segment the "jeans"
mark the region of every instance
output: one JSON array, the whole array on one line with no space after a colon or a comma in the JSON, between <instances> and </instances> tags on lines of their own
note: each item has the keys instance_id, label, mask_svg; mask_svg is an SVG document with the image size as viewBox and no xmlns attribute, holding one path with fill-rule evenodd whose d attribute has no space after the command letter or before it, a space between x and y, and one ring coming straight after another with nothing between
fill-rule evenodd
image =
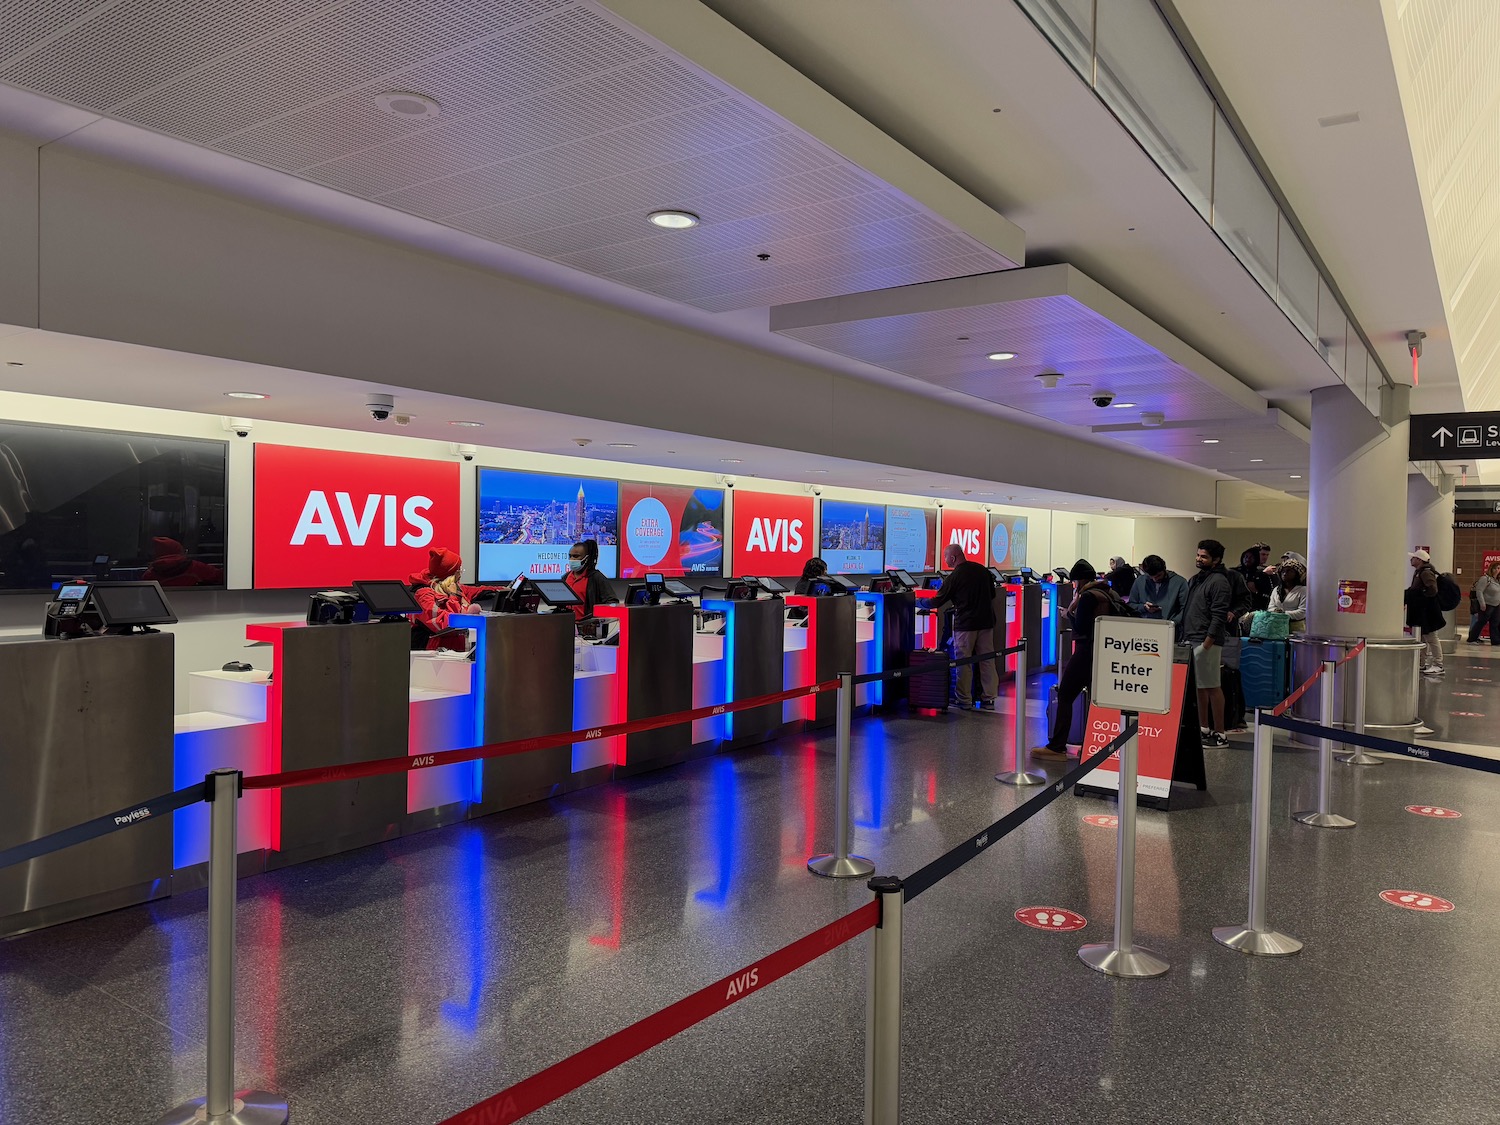
<instances>
[{"instance_id":1,"label":"jeans","mask_svg":"<svg viewBox=\"0 0 1500 1125\"><path fill-rule=\"evenodd\" d=\"M1094 656L1091 645L1075 645L1074 651L1064 668L1057 685L1057 707L1047 745L1056 752L1065 753L1070 740L1072 712L1077 700L1084 689L1090 686ZM1078 742L1082 742L1087 732L1081 732Z\"/></svg>"},{"instance_id":2,"label":"jeans","mask_svg":"<svg viewBox=\"0 0 1500 1125\"><path fill-rule=\"evenodd\" d=\"M1468 637L1468 643L1477 643L1487 626L1489 630L1490 644L1500 643L1500 605L1495 606L1481 606L1480 611L1473 619Z\"/></svg>"},{"instance_id":3,"label":"jeans","mask_svg":"<svg viewBox=\"0 0 1500 1125\"><path fill-rule=\"evenodd\" d=\"M979 673L980 701L993 701L996 697L998 686L998 673L995 661L992 657L975 665L962 665L956 669L957 675L956 695L959 706L969 706L974 702L971 692L974 671L977 666ZM963 659L993 650L995 631L991 628L977 631L955 630L953 634L954 659Z\"/></svg>"}]
</instances>

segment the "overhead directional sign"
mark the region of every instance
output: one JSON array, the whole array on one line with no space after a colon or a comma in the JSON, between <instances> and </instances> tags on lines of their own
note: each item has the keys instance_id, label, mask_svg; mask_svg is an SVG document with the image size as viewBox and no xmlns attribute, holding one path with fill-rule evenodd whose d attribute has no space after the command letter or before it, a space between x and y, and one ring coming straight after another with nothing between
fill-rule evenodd
<instances>
[{"instance_id":1,"label":"overhead directional sign","mask_svg":"<svg viewBox=\"0 0 1500 1125\"><path fill-rule=\"evenodd\" d=\"M1443 460L1500 458L1500 411L1411 415L1409 434L1409 459L1414 460Z\"/></svg>"}]
</instances>

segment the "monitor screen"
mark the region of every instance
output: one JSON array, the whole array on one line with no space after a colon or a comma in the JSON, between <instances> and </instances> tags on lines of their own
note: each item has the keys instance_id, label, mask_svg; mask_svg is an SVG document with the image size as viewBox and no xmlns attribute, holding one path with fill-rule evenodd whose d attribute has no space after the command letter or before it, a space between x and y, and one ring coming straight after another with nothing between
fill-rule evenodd
<instances>
[{"instance_id":1,"label":"monitor screen","mask_svg":"<svg viewBox=\"0 0 1500 1125\"><path fill-rule=\"evenodd\" d=\"M354 590L368 607L372 615L387 616L419 614L421 610L409 588L403 582L392 580L377 580L373 581L357 581L352 583Z\"/></svg>"},{"instance_id":2,"label":"monitor screen","mask_svg":"<svg viewBox=\"0 0 1500 1125\"><path fill-rule=\"evenodd\" d=\"M651 601L651 589L647 584L632 583L627 586L625 605L648 605Z\"/></svg>"},{"instance_id":3,"label":"monitor screen","mask_svg":"<svg viewBox=\"0 0 1500 1125\"><path fill-rule=\"evenodd\" d=\"M904 587L908 589L916 588L917 582L908 570L901 568L895 568L891 572L898 582Z\"/></svg>"},{"instance_id":4,"label":"monitor screen","mask_svg":"<svg viewBox=\"0 0 1500 1125\"><path fill-rule=\"evenodd\" d=\"M105 627L145 625L174 624L178 619L168 605L160 585L154 581L134 581L130 582L95 583L92 588L93 602Z\"/></svg>"},{"instance_id":5,"label":"monitor screen","mask_svg":"<svg viewBox=\"0 0 1500 1125\"><path fill-rule=\"evenodd\" d=\"M996 581L1001 583L1005 583L1005 576L1001 570L997 567L991 565L988 569Z\"/></svg>"},{"instance_id":6,"label":"monitor screen","mask_svg":"<svg viewBox=\"0 0 1500 1125\"><path fill-rule=\"evenodd\" d=\"M827 581L837 590L846 593L850 593L858 590L857 584L839 574L828 574Z\"/></svg>"},{"instance_id":7,"label":"monitor screen","mask_svg":"<svg viewBox=\"0 0 1500 1125\"><path fill-rule=\"evenodd\" d=\"M504 582L520 574L533 579L560 579L566 574L569 551L573 543L593 538L599 545L599 571L607 577L617 577L618 564L619 484L613 481L481 467L477 485L478 529L478 556L477 577L480 582Z\"/></svg>"},{"instance_id":8,"label":"monitor screen","mask_svg":"<svg viewBox=\"0 0 1500 1125\"><path fill-rule=\"evenodd\" d=\"M620 519L619 578L638 579L650 572L673 577L692 575L719 576L724 568L725 506L723 489L657 485L626 481L620 483Z\"/></svg>"},{"instance_id":9,"label":"monitor screen","mask_svg":"<svg viewBox=\"0 0 1500 1125\"><path fill-rule=\"evenodd\" d=\"M48 592L82 574L154 580L168 586L221 586L225 585L226 445L221 442L0 421L0 591Z\"/></svg>"},{"instance_id":10,"label":"monitor screen","mask_svg":"<svg viewBox=\"0 0 1500 1125\"><path fill-rule=\"evenodd\" d=\"M684 583L668 578L663 584L664 591L674 598L690 598L694 596L694 591Z\"/></svg>"},{"instance_id":11,"label":"monitor screen","mask_svg":"<svg viewBox=\"0 0 1500 1125\"><path fill-rule=\"evenodd\" d=\"M821 503L819 553L833 574L868 574L881 572L885 567L885 540L886 512L884 506L853 502L825 500Z\"/></svg>"},{"instance_id":12,"label":"monitor screen","mask_svg":"<svg viewBox=\"0 0 1500 1125\"><path fill-rule=\"evenodd\" d=\"M555 607L569 607L581 604L581 600L565 582L556 580L534 580L533 585L544 602Z\"/></svg>"},{"instance_id":13,"label":"monitor screen","mask_svg":"<svg viewBox=\"0 0 1500 1125\"><path fill-rule=\"evenodd\" d=\"M884 570L929 570L936 565L935 554L937 535L937 509L923 508L891 505L886 507Z\"/></svg>"},{"instance_id":14,"label":"monitor screen","mask_svg":"<svg viewBox=\"0 0 1500 1125\"><path fill-rule=\"evenodd\" d=\"M761 588L772 594L787 594L789 591L785 585L775 579L762 577L758 580Z\"/></svg>"},{"instance_id":15,"label":"monitor screen","mask_svg":"<svg viewBox=\"0 0 1500 1125\"><path fill-rule=\"evenodd\" d=\"M925 588L931 590L940 590L943 583L943 575L930 575L925 578Z\"/></svg>"},{"instance_id":16,"label":"monitor screen","mask_svg":"<svg viewBox=\"0 0 1500 1125\"><path fill-rule=\"evenodd\" d=\"M61 586L57 593L56 600L61 601L82 601L88 596L90 586L86 584L68 584Z\"/></svg>"}]
</instances>

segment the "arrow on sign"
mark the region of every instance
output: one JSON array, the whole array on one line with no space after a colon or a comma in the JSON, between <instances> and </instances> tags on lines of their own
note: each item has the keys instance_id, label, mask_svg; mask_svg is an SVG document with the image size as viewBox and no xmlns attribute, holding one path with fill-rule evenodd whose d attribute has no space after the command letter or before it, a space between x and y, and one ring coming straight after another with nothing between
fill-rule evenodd
<instances>
[{"instance_id":1,"label":"arrow on sign","mask_svg":"<svg viewBox=\"0 0 1500 1125\"><path fill-rule=\"evenodd\" d=\"M1431 435L1438 439L1440 447L1445 447L1446 443L1446 439L1454 436L1452 432L1445 427L1441 427Z\"/></svg>"}]
</instances>

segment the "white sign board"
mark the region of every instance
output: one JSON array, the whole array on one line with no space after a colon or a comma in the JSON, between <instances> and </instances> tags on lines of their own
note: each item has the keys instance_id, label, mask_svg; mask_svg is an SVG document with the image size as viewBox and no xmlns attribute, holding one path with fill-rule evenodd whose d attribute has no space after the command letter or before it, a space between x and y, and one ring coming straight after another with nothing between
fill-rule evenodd
<instances>
[{"instance_id":1,"label":"white sign board","mask_svg":"<svg viewBox=\"0 0 1500 1125\"><path fill-rule=\"evenodd\" d=\"M1091 702L1099 707L1148 714L1168 714L1171 709L1172 683L1173 625L1170 621L1101 616L1095 619L1095 648Z\"/></svg>"}]
</instances>

